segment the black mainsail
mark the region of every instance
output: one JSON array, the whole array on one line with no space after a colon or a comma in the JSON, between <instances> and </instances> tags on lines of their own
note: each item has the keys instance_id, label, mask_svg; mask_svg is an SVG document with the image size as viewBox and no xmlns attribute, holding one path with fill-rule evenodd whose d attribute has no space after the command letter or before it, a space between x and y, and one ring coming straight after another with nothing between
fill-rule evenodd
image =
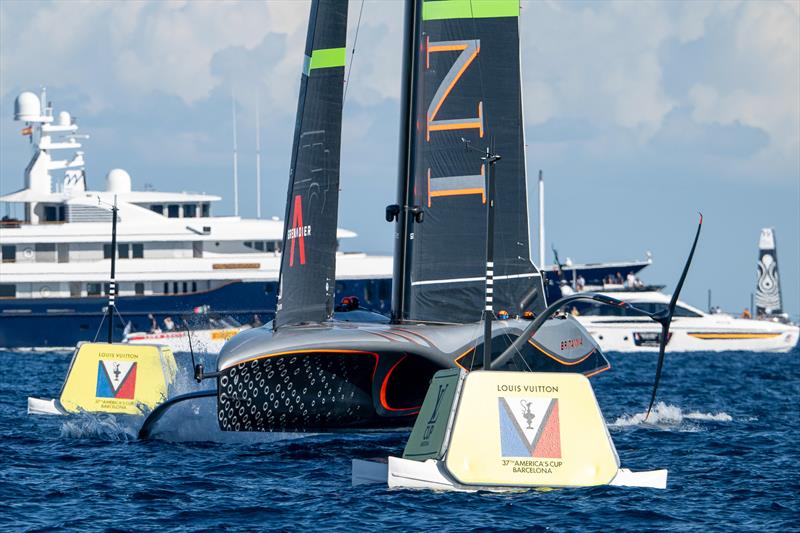
<instances>
[{"instance_id":1,"label":"black mainsail","mask_svg":"<svg viewBox=\"0 0 800 533\"><path fill-rule=\"evenodd\" d=\"M494 311L505 310L512 316L521 316L525 310L539 311L544 308L540 276L530 257L519 48L519 0L417 0L410 73L409 130L405 165L401 154L401 169L400 205L409 213L399 216L395 282L403 285L396 293L394 319L415 321L468 322L480 320L484 297L487 189L480 154L466 149L465 143L481 150L493 142L495 151L503 159L494 169L496 218L494 236Z\"/></svg>"},{"instance_id":2,"label":"black mainsail","mask_svg":"<svg viewBox=\"0 0 800 533\"><path fill-rule=\"evenodd\" d=\"M347 0L313 0L311 7L298 105L291 164L284 232L277 311L274 323L275 327L294 324L325 321L332 316L335 284L335 264L341 134L347 16Z\"/></svg>"}]
</instances>

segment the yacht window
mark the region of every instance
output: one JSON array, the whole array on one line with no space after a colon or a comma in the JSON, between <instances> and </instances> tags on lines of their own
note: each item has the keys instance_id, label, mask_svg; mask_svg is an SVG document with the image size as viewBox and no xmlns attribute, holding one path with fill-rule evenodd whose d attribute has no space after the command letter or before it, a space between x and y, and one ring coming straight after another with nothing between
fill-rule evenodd
<instances>
[{"instance_id":1,"label":"yacht window","mask_svg":"<svg viewBox=\"0 0 800 533\"><path fill-rule=\"evenodd\" d=\"M676 305L674 312L674 316L689 317L700 317L701 315L684 307L680 305Z\"/></svg>"},{"instance_id":2,"label":"yacht window","mask_svg":"<svg viewBox=\"0 0 800 533\"><path fill-rule=\"evenodd\" d=\"M276 248L276 243L273 241L267 241L266 246L266 251L271 252L275 252Z\"/></svg>"},{"instance_id":3,"label":"yacht window","mask_svg":"<svg viewBox=\"0 0 800 533\"><path fill-rule=\"evenodd\" d=\"M56 245L53 243L35 243L34 248L36 255L36 261L41 262L57 262Z\"/></svg>"},{"instance_id":4,"label":"yacht window","mask_svg":"<svg viewBox=\"0 0 800 533\"><path fill-rule=\"evenodd\" d=\"M192 292L197 292L197 285L196 281L193 281L192 284Z\"/></svg>"},{"instance_id":5,"label":"yacht window","mask_svg":"<svg viewBox=\"0 0 800 533\"><path fill-rule=\"evenodd\" d=\"M125 243L126 244L119 244L118 247L118 257L127 259L129 255L129 244Z\"/></svg>"},{"instance_id":6,"label":"yacht window","mask_svg":"<svg viewBox=\"0 0 800 533\"><path fill-rule=\"evenodd\" d=\"M73 297L80 297L81 295L82 290L81 283L79 282L70 282L69 284L70 296Z\"/></svg>"},{"instance_id":7,"label":"yacht window","mask_svg":"<svg viewBox=\"0 0 800 533\"><path fill-rule=\"evenodd\" d=\"M245 241L244 244L244 246L249 248L253 248L254 244L252 241Z\"/></svg>"},{"instance_id":8,"label":"yacht window","mask_svg":"<svg viewBox=\"0 0 800 533\"><path fill-rule=\"evenodd\" d=\"M174 294L178 294L179 290L178 282L173 282L173 292Z\"/></svg>"},{"instance_id":9,"label":"yacht window","mask_svg":"<svg viewBox=\"0 0 800 533\"><path fill-rule=\"evenodd\" d=\"M379 283L379 296L380 300L388 301L391 297L391 280L381 280L377 283Z\"/></svg>"},{"instance_id":10,"label":"yacht window","mask_svg":"<svg viewBox=\"0 0 800 533\"><path fill-rule=\"evenodd\" d=\"M144 254L143 255L144 245L141 243L137 244L132 244L132 257L135 258L143 258Z\"/></svg>"},{"instance_id":11,"label":"yacht window","mask_svg":"<svg viewBox=\"0 0 800 533\"><path fill-rule=\"evenodd\" d=\"M150 210L156 213L163 215L164 206L160 204L154 204L150 206Z\"/></svg>"},{"instance_id":12,"label":"yacht window","mask_svg":"<svg viewBox=\"0 0 800 533\"><path fill-rule=\"evenodd\" d=\"M257 241L254 243L255 245L256 250L263 251L264 251L264 242L262 241Z\"/></svg>"},{"instance_id":13,"label":"yacht window","mask_svg":"<svg viewBox=\"0 0 800 533\"><path fill-rule=\"evenodd\" d=\"M179 218L179 216L180 206L176 204L170 204L172 205L168 205L168 217L171 218Z\"/></svg>"},{"instance_id":14,"label":"yacht window","mask_svg":"<svg viewBox=\"0 0 800 533\"><path fill-rule=\"evenodd\" d=\"M103 258L106 259L110 259L112 254L111 253L112 248L110 244L104 244L103 247Z\"/></svg>"},{"instance_id":15,"label":"yacht window","mask_svg":"<svg viewBox=\"0 0 800 533\"><path fill-rule=\"evenodd\" d=\"M103 286L103 293L104 295L108 295L110 292L110 284L108 283L104 283Z\"/></svg>"},{"instance_id":16,"label":"yacht window","mask_svg":"<svg viewBox=\"0 0 800 533\"><path fill-rule=\"evenodd\" d=\"M579 315L590 316L642 316L637 314L615 306L611 306L593 302L575 302L567 305L565 311L570 312L576 311Z\"/></svg>"},{"instance_id":17,"label":"yacht window","mask_svg":"<svg viewBox=\"0 0 800 533\"><path fill-rule=\"evenodd\" d=\"M184 218L197 218L197 204L184 204L183 209L184 214Z\"/></svg>"},{"instance_id":18,"label":"yacht window","mask_svg":"<svg viewBox=\"0 0 800 533\"><path fill-rule=\"evenodd\" d=\"M202 217L209 217L210 215L210 207L209 203L203 203L201 207L202 211Z\"/></svg>"},{"instance_id":19,"label":"yacht window","mask_svg":"<svg viewBox=\"0 0 800 533\"><path fill-rule=\"evenodd\" d=\"M16 262L16 246L12 245L3 245L1 250L2 256L2 263L11 263Z\"/></svg>"},{"instance_id":20,"label":"yacht window","mask_svg":"<svg viewBox=\"0 0 800 533\"><path fill-rule=\"evenodd\" d=\"M145 291L145 288L144 283L140 282L136 282L134 286L134 291L136 295L144 295Z\"/></svg>"},{"instance_id":21,"label":"yacht window","mask_svg":"<svg viewBox=\"0 0 800 533\"><path fill-rule=\"evenodd\" d=\"M371 280L365 282L364 287L364 302L371 302L374 294L374 289L373 285L375 282Z\"/></svg>"},{"instance_id":22,"label":"yacht window","mask_svg":"<svg viewBox=\"0 0 800 533\"><path fill-rule=\"evenodd\" d=\"M163 293L165 294L169 294L169 284L168 282L164 282Z\"/></svg>"},{"instance_id":23,"label":"yacht window","mask_svg":"<svg viewBox=\"0 0 800 533\"><path fill-rule=\"evenodd\" d=\"M57 222L64 221L64 211L61 205L49 205L44 207L44 222Z\"/></svg>"},{"instance_id":24,"label":"yacht window","mask_svg":"<svg viewBox=\"0 0 800 533\"><path fill-rule=\"evenodd\" d=\"M0 298L16 298L16 284L0 284Z\"/></svg>"},{"instance_id":25,"label":"yacht window","mask_svg":"<svg viewBox=\"0 0 800 533\"><path fill-rule=\"evenodd\" d=\"M182 286L183 292L184 293L188 292L188 284L187 282L183 282Z\"/></svg>"},{"instance_id":26,"label":"yacht window","mask_svg":"<svg viewBox=\"0 0 800 533\"><path fill-rule=\"evenodd\" d=\"M102 289L102 283L87 283L87 296L97 296L101 295Z\"/></svg>"}]
</instances>

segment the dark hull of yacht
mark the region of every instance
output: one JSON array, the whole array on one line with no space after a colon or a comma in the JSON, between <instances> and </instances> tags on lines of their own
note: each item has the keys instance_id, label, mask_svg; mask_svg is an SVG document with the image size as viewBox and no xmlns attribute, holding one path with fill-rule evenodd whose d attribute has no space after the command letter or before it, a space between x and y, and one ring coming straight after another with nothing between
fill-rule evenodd
<instances>
[{"instance_id":1,"label":"dark hull of yacht","mask_svg":"<svg viewBox=\"0 0 800 533\"><path fill-rule=\"evenodd\" d=\"M481 367L483 349L481 336L482 324L444 325L418 324L403 325L332 323L286 328L272 335L264 328L242 332L226 345L219 358L218 405L218 426L225 431L306 431L359 428L386 428L411 424L419 410L433 374L443 368L463 367L467 370ZM572 318L561 318L548 321L505 370L532 370L544 372L580 372L590 376L610 367L594 342ZM496 322L493 334L493 355L497 358L522 331L527 322L519 319Z\"/></svg>"},{"instance_id":2,"label":"dark hull of yacht","mask_svg":"<svg viewBox=\"0 0 800 533\"><path fill-rule=\"evenodd\" d=\"M73 348L79 341L93 340L106 313L107 296L74 298L28 298L0 299L0 348ZM123 318L114 321L114 341L122 341L125 323L132 322L132 331L148 331L151 325L147 314L152 314L160 325L166 316L175 317L191 313L196 307L207 306L214 313L228 315L243 323L250 323L256 313L263 322L270 321L275 314L277 282L248 282L236 281L209 291L180 294L140 296L125 296L117 299L117 308ZM336 286L337 298L356 295L365 306L380 313L388 313L390 309L391 279L359 279L338 281ZM105 339L106 330L102 329L101 338Z\"/></svg>"}]
</instances>

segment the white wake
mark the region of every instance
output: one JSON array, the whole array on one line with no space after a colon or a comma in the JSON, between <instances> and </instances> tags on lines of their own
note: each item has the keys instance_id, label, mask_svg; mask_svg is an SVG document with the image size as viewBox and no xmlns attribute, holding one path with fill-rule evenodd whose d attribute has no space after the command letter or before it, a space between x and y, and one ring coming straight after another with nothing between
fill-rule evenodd
<instances>
[{"instance_id":1,"label":"white wake","mask_svg":"<svg viewBox=\"0 0 800 533\"><path fill-rule=\"evenodd\" d=\"M726 412L712 413L704 413L697 411L684 412L680 407L668 404L659 401L654 407L648 417L646 412L620 416L614 422L607 424L611 428L622 428L636 426L646 426L667 429L681 429L685 431L697 431L698 427L687 422L701 421L722 422L729 422L734 419Z\"/></svg>"}]
</instances>

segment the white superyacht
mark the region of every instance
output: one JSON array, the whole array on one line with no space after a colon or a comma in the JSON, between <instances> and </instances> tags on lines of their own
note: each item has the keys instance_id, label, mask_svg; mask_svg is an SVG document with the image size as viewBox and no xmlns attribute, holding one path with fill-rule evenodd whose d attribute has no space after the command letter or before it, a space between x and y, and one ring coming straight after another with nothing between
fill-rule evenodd
<instances>
[{"instance_id":1,"label":"white superyacht","mask_svg":"<svg viewBox=\"0 0 800 533\"><path fill-rule=\"evenodd\" d=\"M245 323L270 320L274 314L284 221L277 219L247 219L236 216L213 216L212 207L221 197L200 193L133 190L131 176L121 168L108 171L103 190L93 190L88 187L80 136L75 120L64 110L55 115L45 96L23 91L15 100L15 120L24 123L22 134L30 138L33 154L24 172L24 188L0 197L6 206L0 228L0 348L42 348L73 347L78 341L94 339L107 306L111 253L116 253L117 307L123 317L114 324L114 339L121 340L126 331L151 331L155 325L163 331L170 322L180 326L184 315L192 316L197 309L207 309ZM335 289L338 296L357 296L364 305L382 313L390 309L392 257L338 252ZM111 207L116 201L118 208L117 250L111 251ZM349 230L337 229L339 240L357 236Z\"/></svg>"}]
</instances>

